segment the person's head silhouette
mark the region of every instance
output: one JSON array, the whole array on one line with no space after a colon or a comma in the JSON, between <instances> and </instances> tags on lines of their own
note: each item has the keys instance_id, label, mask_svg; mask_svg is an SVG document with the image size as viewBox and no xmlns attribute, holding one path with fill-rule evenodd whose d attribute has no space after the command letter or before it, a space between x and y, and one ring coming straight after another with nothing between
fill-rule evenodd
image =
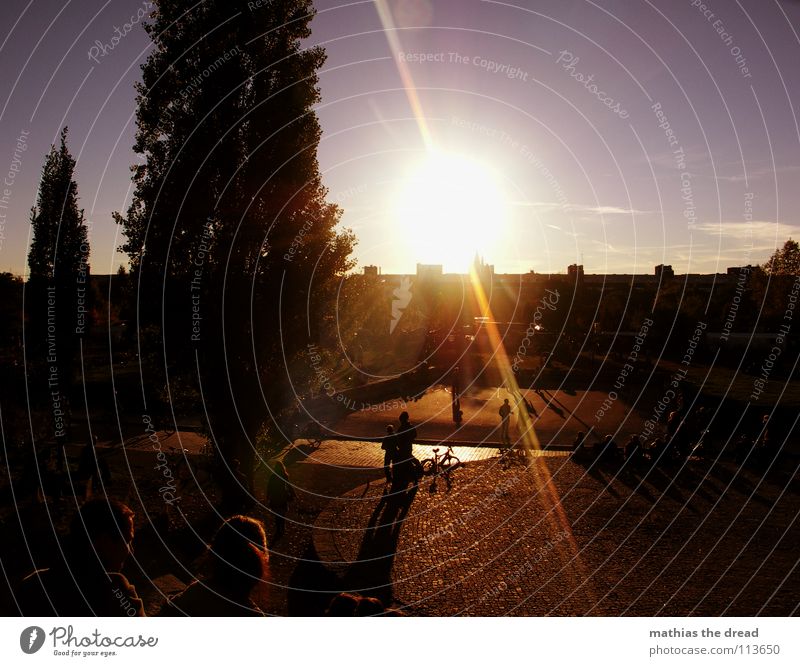
<instances>
[{"instance_id":1,"label":"person's head silhouette","mask_svg":"<svg viewBox=\"0 0 800 666\"><path fill-rule=\"evenodd\" d=\"M204 580L195 580L184 590L170 599L160 611L160 615L171 616L184 615L201 617L238 616L251 615L262 616L263 612L250 596L256 586L268 576L268 559L267 540L262 522L244 515L234 515L226 520L219 528L208 547L207 554L209 571Z\"/></svg>"},{"instance_id":2,"label":"person's head silhouette","mask_svg":"<svg viewBox=\"0 0 800 666\"><path fill-rule=\"evenodd\" d=\"M331 601L325 614L331 617L352 617L354 616L360 600L360 595L356 595L351 593L343 592L334 597Z\"/></svg>"},{"instance_id":3,"label":"person's head silhouette","mask_svg":"<svg viewBox=\"0 0 800 666\"><path fill-rule=\"evenodd\" d=\"M134 587L121 572L126 560L130 554L134 533L133 511L125 505L113 499L97 497L84 503L71 521L65 557L48 568L38 569L26 577L20 584L19 596L23 615L100 616L144 616L144 606Z\"/></svg>"},{"instance_id":4,"label":"person's head silhouette","mask_svg":"<svg viewBox=\"0 0 800 666\"><path fill-rule=\"evenodd\" d=\"M215 535L210 547L212 558L212 577L215 583L223 588L234 599L246 598L255 586L265 575L268 562L267 540L262 523L246 516L236 515L226 520Z\"/></svg>"},{"instance_id":5,"label":"person's head silhouette","mask_svg":"<svg viewBox=\"0 0 800 666\"><path fill-rule=\"evenodd\" d=\"M97 498L88 501L82 506L71 522L70 531L70 540L76 564L88 564L93 561L99 561L104 570L116 572L121 570L130 552L134 534L133 510L115 499Z\"/></svg>"},{"instance_id":6,"label":"person's head silhouette","mask_svg":"<svg viewBox=\"0 0 800 666\"><path fill-rule=\"evenodd\" d=\"M409 422L409 415L407 411L403 411L400 415L399 418L400 422L404 424Z\"/></svg>"},{"instance_id":7,"label":"person's head silhouette","mask_svg":"<svg viewBox=\"0 0 800 666\"><path fill-rule=\"evenodd\" d=\"M384 613L385 609L384 605L379 599L372 597L361 597L356 607L354 615L357 617L365 617L381 615Z\"/></svg>"}]
</instances>

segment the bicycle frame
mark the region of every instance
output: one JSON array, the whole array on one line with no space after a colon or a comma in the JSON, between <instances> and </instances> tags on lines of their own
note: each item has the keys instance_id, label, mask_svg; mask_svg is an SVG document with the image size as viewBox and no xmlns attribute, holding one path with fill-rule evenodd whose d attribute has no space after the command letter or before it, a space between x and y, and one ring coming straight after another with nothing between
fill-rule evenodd
<instances>
[{"instance_id":1,"label":"bicycle frame","mask_svg":"<svg viewBox=\"0 0 800 666\"><path fill-rule=\"evenodd\" d=\"M423 473L436 477L441 473L445 475L449 483L449 475L454 468L462 463L455 455L452 450L452 446L448 446L444 454L439 455L439 447L434 448L432 457L423 461L423 471L429 462L429 469Z\"/></svg>"}]
</instances>

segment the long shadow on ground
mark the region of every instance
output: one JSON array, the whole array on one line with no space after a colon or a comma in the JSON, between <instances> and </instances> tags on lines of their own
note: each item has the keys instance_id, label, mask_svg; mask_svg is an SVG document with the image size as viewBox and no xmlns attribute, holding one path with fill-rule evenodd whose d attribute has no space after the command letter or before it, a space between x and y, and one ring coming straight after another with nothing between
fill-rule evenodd
<instances>
[{"instance_id":1,"label":"long shadow on ground","mask_svg":"<svg viewBox=\"0 0 800 666\"><path fill-rule=\"evenodd\" d=\"M393 600L393 589L391 579L391 573L402 526L417 492L417 486L413 486L409 489L398 492L384 493L370 517L358 555L358 559L348 570L344 578L346 589L357 590L366 595L378 598L387 606L391 605Z\"/></svg>"}]
</instances>

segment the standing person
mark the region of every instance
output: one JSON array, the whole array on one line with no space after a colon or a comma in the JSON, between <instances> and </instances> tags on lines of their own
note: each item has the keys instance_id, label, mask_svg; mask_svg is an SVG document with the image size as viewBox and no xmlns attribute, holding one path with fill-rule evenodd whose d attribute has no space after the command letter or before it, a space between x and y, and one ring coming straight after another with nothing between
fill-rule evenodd
<instances>
[{"instance_id":1,"label":"standing person","mask_svg":"<svg viewBox=\"0 0 800 666\"><path fill-rule=\"evenodd\" d=\"M391 466L393 461L396 457L397 445L397 436L395 435L394 428L391 424L386 426L386 435L383 439L381 446L381 448L384 452L384 471L387 485L392 481L392 470Z\"/></svg>"},{"instance_id":2,"label":"standing person","mask_svg":"<svg viewBox=\"0 0 800 666\"><path fill-rule=\"evenodd\" d=\"M399 419L400 423L396 437L397 437L396 456L392 464L394 482L400 488L406 487L417 474L415 467L415 460L413 456L413 443L417 437L417 432L414 426L410 423L408 411L403 411L400 415Z\"/></svg>"},{"instance_id":3,"label":"standing person","mask_svg":"<svg viewBox=\"0 0 800 666\"><path fill-rule=\"evenodd\" d=\"M463 413L460 407L460 392L459 369L457 366L454 370L452 386L451 404L452 410L452 418L454 423L459 424L461 423L463 417Z\"/></svg>"},{"instance_id":4,"label":"standing person","mask_svg":"<svg viewBox=\"0 0 800 666\"><path fill-rule=\"evenodd\" d=\"M461 423L463 417L463 413L460 407L460 399L459 395L457 391L457 387L454 385L452 390L453 390L451 401L452 417L453 422L457 424Z\"/></svg>"},{"instance_id":5,"label":"standing person","mask_svg":"<svg viewBox=\"0 0 800 666\"><path fill-rule=\"evenodd\" d=\"M285 518L288 512L288 506L290 501L296 497L295 491L290 482L288 473L284 465L280 460L274 463L272 474L268 482L267 489L267 505L270 510L275 516L276 530L273 541L278 539L285 533Z\"/></svg>"},{"instance_id":6,"label":"standing person","mask_svg":"<svg viewBox=\"0 0 800 666\"><path fill-rule=\"evenodd\" d=\"M510 443L509 429L510 421L510 417L512 410L508 399L506 398L500 408L498 413L501 418L501 429L500 436L501 444L509 445Z\"/></svg>"}]
</instances>

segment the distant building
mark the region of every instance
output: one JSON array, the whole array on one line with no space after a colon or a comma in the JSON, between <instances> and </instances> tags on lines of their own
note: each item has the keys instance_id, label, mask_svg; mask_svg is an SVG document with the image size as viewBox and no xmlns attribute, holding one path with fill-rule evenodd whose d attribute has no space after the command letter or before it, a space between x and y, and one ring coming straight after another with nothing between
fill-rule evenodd
<instances>
[{"instance_id":1,"label":"distant building","mask_svg":"<svg viewBox=\"0 0 800 666\"><path fill-rule=\"evenodd\" d=\"M490 265L485 263L483 258L476 254L473 263L473 270L475 275L480 279L490 281L494 273L494 265Z\"/></svg>"},{"instance_id":2,"label":"distant building","mask_svg":"<svg viewBox=\"0 0 800 666\"><path fill-rule=\"evenodd\" d=\"M443 273L443 269L442 265L430 265L417 263L417 270L416 274L418 279L423 280L437 280L441 279Z\"/></svg>"},{"instance_id":3,"label":"distant building","mask_svg":"<svg viewBox=\"0 0 800 666\"><path fill-rule=\"evenodd\" d=\"M673 278L675 274L671 265L664 265L663 264L655 266L654 273L657 278Z\"/></svg>"},{"instance_id":4,"label":"distant building","mask_svg":"<svg viewBox=\"0 0 800 666\"><path fill-rule=\"evenodd\" d=\"M367 266L364 266L364 276L369 277L377 278L380 274L380 269L376 266L371 265Z\"/></svg>"},{"instance_id":5,"label":"distant building","mask_svg":"<svg viewBox=\"0 0 800 666\"><path fill-rule=\"evenodd\" d=\"M571 282L579 283L583 282L584 276L584 266L582 265L573 264L568 266L567 272Z\"/></svg>"}]
</instances>

